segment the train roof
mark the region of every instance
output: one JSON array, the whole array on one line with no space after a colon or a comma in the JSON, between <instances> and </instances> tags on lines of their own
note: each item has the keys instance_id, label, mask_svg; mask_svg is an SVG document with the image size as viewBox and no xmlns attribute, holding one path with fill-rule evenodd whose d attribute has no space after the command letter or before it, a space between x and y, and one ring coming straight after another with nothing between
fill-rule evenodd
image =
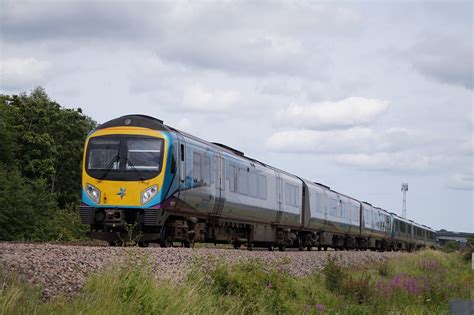
<instances>
[{"instance_id":1,"label":"train roof","mask_svg":"<svg viewBox=\"0 0 474 315\"><path fill-rule=\"evenodd\" d=\"M155 130L164 131L170 131L170 129L164 124L162 120L150 116L138 114L133 114L129 115L122 116L118 118L113 119L102 124L97 127L98 130L112 127L125 126L131 126L147 128Z\"/></svg>"}]
</instances>

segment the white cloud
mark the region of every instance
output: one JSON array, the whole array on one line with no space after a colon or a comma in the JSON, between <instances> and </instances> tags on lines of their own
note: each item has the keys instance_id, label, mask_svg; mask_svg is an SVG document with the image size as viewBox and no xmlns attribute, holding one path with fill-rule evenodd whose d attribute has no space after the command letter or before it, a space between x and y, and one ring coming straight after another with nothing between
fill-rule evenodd
<instances>
[{"instance_id":1,"label":"white cloud","mask_svg":"<svg viewBox=\"0 0 474 315\"><path fill-rule=\"evenodd\" d=\"M45 61L41 61L34 58L8 58L6 59L0 60L0 88L3 90L27 90L40 85L47 81L49 72L51 69L51 64Z\"/></svg>"},{"instance_id":2,"label":"white cloud","mask_svg":"<svg viewBox=\"0 0 474 315\"><path fill-rule=\"evenodd\" d=\"M419 146L431 140L418 131L399 128L393 128L382 131L377 131L369 128L361 127L351 128L352 129L322 131L314 130L297 130L277 132L270 136L266 141L265 145L268 149L279 152L298 153L347 153L376 152L385 151L390 152Z\"/></svg>"},{"instance_id":3,"label":"white cloud","mask_svg":"<svg viewBox=\"0 0 474 315\"><path fill-rule=\"evenodd\" d=\"M443 158L438 156L427 156L414 152L380 152L372 154L366 154L362 153L356 154L344 154L335 156L336 161L341 164L353 166L363 170L401 172L422 172L434 170L439 168L440 163L443 163Z\"/></svg>"},{"instance_id":4,"label":"white cloud","mask_svg":"<svg viewBox=\"0 0 474 315\"><path fill-rule=\"evenodd\" d=\"M235 91L231 90L214 90L206 89L198 85L193 85L185 90L183 95L182 104L183 108L190 110L199 111L215 112L227 110L229 109L239 101L239 93Z\"/></svg>"},{"instance_id":5,"label":"white cloud","mask_svg":"<svg viewBox=\"0 0 474 315\"><path fill-rule=\"evenodd\" d=\"M474 190L474 173L457 173L449 177L448 182L447 184L448 188L458 190Z\"/></svg>"},{"instance_id":6,"label":"white cloud","mask_svg":"<svg viewBox=\"0 0 474 315\"><path fill-rule=\"evenodd\" d=\"M296 104L292 104L284 110L277 113L276 117L279 124L295 126L313 129L327 129L365 125L371 123L388 109L388 102L383 100L362 98L363 97L352 97L333 102L329 101L304 105Z\"/></svg>"}]
</instances>

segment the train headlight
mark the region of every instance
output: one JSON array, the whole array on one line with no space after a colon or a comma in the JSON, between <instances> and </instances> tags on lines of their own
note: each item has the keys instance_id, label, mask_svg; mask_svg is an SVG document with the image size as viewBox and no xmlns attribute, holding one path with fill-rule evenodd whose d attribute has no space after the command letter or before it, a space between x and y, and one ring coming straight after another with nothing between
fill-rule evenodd
<instances>
[{"instance_id":1,"label":"train headlight","mask_svg":"<svg viewBox=\"0 0 474 315\"><path fill-rule=\"evenodd\" d=\"M93 186L94 185L87 184L86 187L86 192L89 197L96 203L99 204L100 202L100 198L101 194L100 190Z\"/></svg>"},{"instance_id":2,"label":"train headlight","mask_svg":"<svg viewBox=\"0 0 474 315\"><path fill-rule=\"evenodd\" d=\"M153 186L152 186L143 191L141 195L141 204L144 204L151 200L157 193L158 191L158 187L159 186L155 185Z\"/></svg>"}]
</instances>

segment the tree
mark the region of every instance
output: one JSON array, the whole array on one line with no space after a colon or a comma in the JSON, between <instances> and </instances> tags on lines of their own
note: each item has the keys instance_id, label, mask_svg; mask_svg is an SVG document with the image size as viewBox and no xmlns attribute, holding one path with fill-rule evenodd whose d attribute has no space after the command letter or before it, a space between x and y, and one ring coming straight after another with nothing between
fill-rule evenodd
<instances>
[{"instance_id":1,"label":"tree","mask_svg":"<svg viewBox=\"0 0 474 315\"><path fill-rule=\"evenodd\" d=\"M32 91L30 95L22 94L18 96L4 96L0 98L3 102L1 106L7 127L6 135L15 135L14 146L10 149L16 164L21 171L23 177L33 180L40 179L46 180L50 194L57 194L59 207L65 207L78 201L80 190L81 164L84 143L87 133L97 125L92 119L82 114L82 109L65 109L48 97L43 88L38 87Z\"/></svg>"},{"instance_id":2,"label":"tree","mask_svg":"<svg viewBox=\"0 0 474 315\"><path fill-rule=\"evenodd\" d=\"M92 119L84 115L81 109L66 109L50 99L41 87L35 89L28 95L24 93L19 95L0 95L0 227L0 240L39 240L62 239L76 237L81 230L77 213L70 210L79 202L81 182L81 164L84 142L88 132L97 125Z\"/></svg>"}]
</instances>

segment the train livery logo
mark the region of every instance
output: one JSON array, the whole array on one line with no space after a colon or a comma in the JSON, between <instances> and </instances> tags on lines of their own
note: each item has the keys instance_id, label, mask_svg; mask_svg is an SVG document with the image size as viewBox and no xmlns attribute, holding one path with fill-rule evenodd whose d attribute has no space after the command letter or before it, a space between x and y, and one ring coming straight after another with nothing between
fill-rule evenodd
<instances>
[{"instance_id":1,"label":"train livery logo","mask_svg":"<svg viewBox=\"0 0 474 315\"><path fill-rule=\"evenodd\" d=\"M126 193L126 188L121 188L120 186L119 191L116 195L119 195L121 198L122 200L123 198L126 194L125 191Z\"/></svg>"}]
</instances>

